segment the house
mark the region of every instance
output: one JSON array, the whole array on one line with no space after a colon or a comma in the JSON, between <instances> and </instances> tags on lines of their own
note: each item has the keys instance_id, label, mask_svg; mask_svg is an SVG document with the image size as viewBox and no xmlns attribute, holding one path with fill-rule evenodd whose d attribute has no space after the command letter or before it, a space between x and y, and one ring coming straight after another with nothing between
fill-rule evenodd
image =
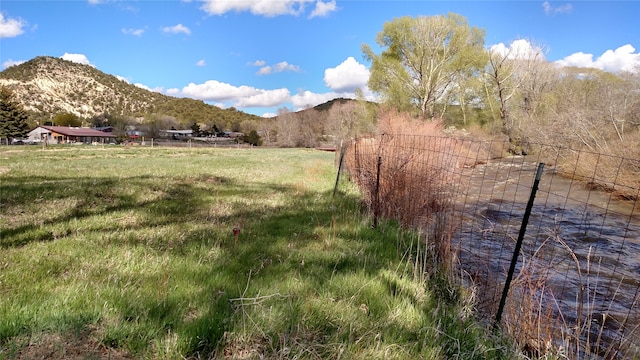
<instances>
[{"instance_id":1,"label":"house","mask_svg":"<svg viewBox=\"0 0 640 360\"><path fill-rule=\"evenodd\" d=\"M188 139L193 137L193 130L189 129L185 130L176 130L173 129L169 130L161 130L160 133L160 137L170 139L177 140Z\"/></svg>"},{"instance_id":2,"label":"house","mask_svg":"<svg viewBox=\"0 0 640 360\"><path fill-rule=\"evenodd\" d=\"M114 129L113 126L104 126L100 127L95 127L94 129L104 132L107 132L112 133Z\"/></svg>"},{"instance_id":3,"label":"house","mask_svg":"<svg viewBox=\"0 0 640 360\"><path fill-rule=\"evenodd\" d=\"M39 126L28 133L28 139L33 142L38 142L45 141L50 144L84 143L88 144L93 143L115 143L116 136L113 133L100 131L95 129L74 127L56 126Z\"/></svg>"},{"instance_id":4,"label":"house","mask_svg":"<svg viewBox=\"0 0 640 360\"><path fill-rule=\"evenodd\" d=\"M241 132L225 131L223 137L226 137L234 139L239 138L241 138L245 134Z\"/></svg>"},{"instance_id":5,"label":"house","mask_svg":"<svg viewBox=\"0 0 640 360\"><path fill-rule=\"evenodd\" d=\"M149 137L148 133L144 131L134 129L130 129L126 131L126 134L129 139L135 139L133 140L140 138Z\"/></svg>"}]
</instances>

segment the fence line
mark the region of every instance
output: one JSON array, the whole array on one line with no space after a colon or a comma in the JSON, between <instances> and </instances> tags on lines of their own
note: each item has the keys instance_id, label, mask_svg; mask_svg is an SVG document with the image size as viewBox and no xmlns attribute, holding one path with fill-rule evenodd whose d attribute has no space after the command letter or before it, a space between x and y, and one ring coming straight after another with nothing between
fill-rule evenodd
<instances>
[{"instance_id":1,"label":"fence line","mask_svg":"<svg viewBox=\"0 0 640 360\"><path fill-rule=\"evenodd\" d=\"M542 144L530 144L526 156L505 156L511 144L500 141L483 141L461 138L387 134L376 137L357 140L345 147L343 163L351 179L358 184L374 216L395 219L407 226L418 228L428 235L425 240L438 267L463 273L466 286L477 289L475 305L480 317L489 320L502 317L501 326L527 349L538 351L552 348L573 358L640 358L640 160L630 159ZM498 305L537 169L539 163L545 164L539 184L503 315L498 313Z\"/></svg>"}]
</instances>

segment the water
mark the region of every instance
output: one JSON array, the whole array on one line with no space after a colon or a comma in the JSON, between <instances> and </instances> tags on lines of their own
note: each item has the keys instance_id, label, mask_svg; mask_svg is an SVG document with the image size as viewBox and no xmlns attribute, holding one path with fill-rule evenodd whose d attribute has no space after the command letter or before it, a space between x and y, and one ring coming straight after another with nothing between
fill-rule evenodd
<instances>
[{"instance_id":1,"label":"water","mask_svg":"<svg viewBox=\"0 0 640 360\"><path fill-rule=\"evenodd\" d=\"M605 358L622 358L631 354L640 355L640 289L640 211L630 203L618 200L610 193L587 188L584 184L557 175L552 167L547 166L540 181L515 274L511 292L503 318L505 323L516 331L521 339L552 337L557 346L563 345L562 338L579 337L581 342L597 343L591 351ZM479 289L478 309L489 318L494 318L533 183L537 165L523 157L512 157L465 169L461 177L461 191L456 205L461 215L459 230L455 238L461 266ZM541 329L540 324L531 324L540 318L546 319L550 325ZM535 312L534 316L527 317L527 313Z\"/></svg>"}]
</instances>

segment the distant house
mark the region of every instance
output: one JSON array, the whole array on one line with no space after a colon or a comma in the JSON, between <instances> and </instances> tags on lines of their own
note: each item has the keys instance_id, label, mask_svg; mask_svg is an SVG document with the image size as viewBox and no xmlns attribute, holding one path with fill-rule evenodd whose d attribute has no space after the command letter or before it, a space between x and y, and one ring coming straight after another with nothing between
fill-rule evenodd
<instances>
[{"instance_id":1,"label":"distant house","mask_svg":"<svg viewBox=\"0 0 640 360\"><path fill-rule=\"evenodd\" d=\"M165 138L177 140L186 139L193 137L193 130L189 129L185 130L161 130L160 133L160 137Z\"/></svg>"},{"instance_id":2,"label":"distant house","mask_svg":"<svg viewBox=\"0 0 640 360\"><path fill-rule=\"evenodd\" d=\"M245 133L239 132L225 131L223 136L226 137L236 139L234 138L239 138L245 135L243 134Z\"/></svg>"},{"instance_id":3,"label":"distant house","mask_svg":"<svg viewBox=\"0 0 640 360\"><path fill-rule=\"evenodd\" d=\"M103 126L101 127L95 127L94 129L98 130L102 132L107 132L112 133L114 129L113 126Z\"/></svg>"},{"instance_id":4,"label":"distant house","mask_svg":"<svg viewBox=\"0 0 640 360\"><path fill-rule=\"evenodd\" d=\"M139 130L133 129L129 129L131 130L127 130L126 133L127 137L131 139L136 139L140 138L149 137L147 132Z\"/></svg>"},{"instance_id":5,"label":"distant house","mask_svg":"<svg viewBox=\"0 0 640 360\"><path fill-rule=\"evenodd\" d=\"M95 129L74 127L56 126L40 126L28 133L28 140L35 142L45 141L50 144L84 143L115 143L116 136L113 133L100 131Z\"/></svg>"}]
</instances>

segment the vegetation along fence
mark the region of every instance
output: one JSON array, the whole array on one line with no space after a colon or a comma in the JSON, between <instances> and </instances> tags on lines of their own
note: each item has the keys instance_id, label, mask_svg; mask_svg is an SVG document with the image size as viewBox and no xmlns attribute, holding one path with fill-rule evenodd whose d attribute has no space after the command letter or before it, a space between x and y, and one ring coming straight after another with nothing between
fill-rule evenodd
<instances>
[{"instance_id":1,"label":"vegetation along fence","mask_svg":"<svg viewBox=\"0 0 640 360\"><path fill-rule=\"evenodd\" d=\"M480 319L509 333L526 351L540 355L552 353L572 359L608 358L640 358L640 160L629 159L541 144L527 144L525 156L508 156L511 144L500 141L479 141L462 138L387 134L353 141L342 149L340 166L361 189L376 226L379 218L392 219L421 233L423 255L413 253L423 272L442 271L463 285Z\"/></svg>"}]
</instances>

